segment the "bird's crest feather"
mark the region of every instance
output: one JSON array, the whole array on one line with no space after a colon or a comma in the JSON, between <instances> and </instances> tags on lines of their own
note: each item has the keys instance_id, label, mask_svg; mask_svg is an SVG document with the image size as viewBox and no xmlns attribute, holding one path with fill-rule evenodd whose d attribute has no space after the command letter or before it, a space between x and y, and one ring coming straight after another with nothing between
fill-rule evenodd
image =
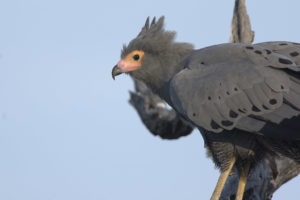
<instances>
[{"instance_id":1,"label":"bird's crest feather","mask_svg":"<svg viewBox=\"0 0 300 200\"><path fill-rule=\"evenodd\" d=\"M155 54L159 54L171 50L175 43L174 40L176 33L173 31L165 31L164 26L164 16L163 16L156 20L155 16L150 24L150 18L148 17L145 23L145 24L136 38L131 41L128 45L124 45L122 50L121 55L122 58L134 50L141 50L149 52Z\"/></svg>"}]
</instances>

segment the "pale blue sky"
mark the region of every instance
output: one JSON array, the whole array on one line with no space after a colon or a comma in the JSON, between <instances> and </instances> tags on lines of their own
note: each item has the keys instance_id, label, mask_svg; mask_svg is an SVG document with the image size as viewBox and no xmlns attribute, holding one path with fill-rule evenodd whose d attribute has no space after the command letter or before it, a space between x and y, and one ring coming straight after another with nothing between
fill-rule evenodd
<instances>
[{"instance_id":1,"label":"pale blue sky","mask_svg":"<svg viewBox=\"0 0 300 200\"><path fill-rule=\"evenodd\" d=\"M164 141L157 137L153 137L142 124L135 111L128 103L129 96L128 91L132 89L132 80L127 76L119 76L115 82L111 77L111 69L118 60L122 44L127 43L137 35L147 16L166 16L166 28L178 32L177 40L193 43L198 48L229 41L229 36L234 0L187 0L178 2L156 0L146 1L129 0L125 1L67 0L53 0L49 1L35 0L1 0L0 5L0 200L7 200L127 200L183 200L208 199L213 191L219 173L206 155L200 134L196 131L191 135L175 141ZM283 1L265 0L248 0L247 5L253 28L256 33L255 41L286 40L300 42L299 10L300 4L298 0ZM274 196L273 200L292 199L298 197L300 178L298 177L283 186Z\"/></svg>"}]
</instances>

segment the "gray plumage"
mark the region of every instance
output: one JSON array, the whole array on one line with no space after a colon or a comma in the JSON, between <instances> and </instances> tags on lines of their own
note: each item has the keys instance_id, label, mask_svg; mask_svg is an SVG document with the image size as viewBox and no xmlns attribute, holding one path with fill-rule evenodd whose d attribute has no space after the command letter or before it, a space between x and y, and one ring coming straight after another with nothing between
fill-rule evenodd
<instances>
[{"instance_id":1,"label":"gray plumage","mask_svg":"<svg viewBox=\"0 0 300 200\"><path fill-rule=\"evenodd\" d=\"M141 50L145 52L141 67L128 73L132 76L144 82L188 121L199 128L215 164L223 170L227 168L231 157L237 157L236 167L242 166L245 160L251 160L253 164L263 157L279 153L300 162L300 47L300 43L282 42L269 42L256 44L228 43L208 47L198 50L194 50L191 44L174 42L175 32L165 31L163 27L163 16L157 21L153 20L149 25L149 18L137 37L124 47L121 55L122 59L131 52L135 50Z\"/></svg>"}]
</instances>

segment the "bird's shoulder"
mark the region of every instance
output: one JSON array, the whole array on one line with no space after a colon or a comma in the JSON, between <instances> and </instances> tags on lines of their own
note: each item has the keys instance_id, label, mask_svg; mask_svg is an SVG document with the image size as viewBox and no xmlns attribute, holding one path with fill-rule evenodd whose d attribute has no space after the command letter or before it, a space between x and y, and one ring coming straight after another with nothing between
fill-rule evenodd
<instances>
[{"instance_id":1,"label":"bird's shoulder","mask_svg":"<svg viewBox=\"0 0 300 200\"><path fill-rule=\"evenodd\" d=\"M225 43L211 46L196 50L190 53L182 62L186 68L193 69L208 69L205 67L215 65L221 63L228 63L226 64L248 61L256 64L252 66L271 66L279 68L291 68L294 70L299 71L299 69L294 67L297 65L295 64L300 62L299 49L300 51L300 44L296 43L281 41L276 42L267 42L255 44L235 43Z\"/></svg>"}]
</instances>

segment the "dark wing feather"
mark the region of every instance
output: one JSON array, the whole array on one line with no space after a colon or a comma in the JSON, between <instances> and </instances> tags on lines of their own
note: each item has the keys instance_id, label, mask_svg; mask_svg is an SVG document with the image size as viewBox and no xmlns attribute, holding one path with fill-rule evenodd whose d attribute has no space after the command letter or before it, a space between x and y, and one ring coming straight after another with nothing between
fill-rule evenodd
<instances>
[{"instance_id":1,"label":"dark wing feather","mask_svg":"<svg viewBox=\"0 0 300 200\"><path fill-rule=\"evenodd\" d=\"M300 54L300 46L296 44L285 42L271 42L254 45L238 44L223 44L202 49L195 52L183 61L185 68L173 77L170 83L170 95L174 108L195 125L199 126L209 131L220 132L237 128L249 132L253 132L275 138L288 140L300 139L300 81L299 77L300 63L300 56L296 56L299 51Z\"/></svg>"}]
</instances>

